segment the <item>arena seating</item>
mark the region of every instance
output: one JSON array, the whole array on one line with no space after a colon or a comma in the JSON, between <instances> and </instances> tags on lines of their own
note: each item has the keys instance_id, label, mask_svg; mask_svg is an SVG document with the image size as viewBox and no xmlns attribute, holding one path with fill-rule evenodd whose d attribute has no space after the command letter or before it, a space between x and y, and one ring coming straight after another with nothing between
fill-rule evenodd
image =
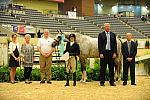
<instances>
[{"instance_id":1,"label":"arena seating","mask_svg":"<svg viewBox=\"0 0 150 100\"><path fill-rule=\"evenodd\" d=\"M92 37L97 37L99 32L100 32L98 27L90 22L86 20L82 19L76 19L62 18L57 18L59 21L70 26L72 27L70 28L76 29L74 30L78 31L83 34L88 35Z\"/></svg>"},{"instance_id":2,"label":"arena seating","mask_svg":"<svg viewBox=\"0 0 150 100\"><path fill-rule=\"evenodd\" d=\"M109 22L111 25L111 30L115 33L123 38L124 38L126 33L129 32L131 32L135 38L144 38L144 36L137 31L132 27L128 25L124 22L123 22L117 18L115 18L111 16L95 16L91 17L85 17L86 20L88 20L93 23L97 25L102 27L103 30L103 27L104 23Z\"/></svg>"},{"instance_id":3,"label":"arena seating","mask_svg":"<svg viewBox=\"0 0 150 100\"><path fill-rule=\"evenodd\" d=\"M24 24L24 22L23 22L20 20L19 20L12 16L8 14L2 13L0 13L0 23L7 24Z\"/></svg>"},{"instance_id":4,"label":"arena seating","mask_svg":"<svg viewBox=\"0 0 150 100\"><path fill-rule=\"evenodd\" d=\"M31 25L38 28L48 28L52 34L57 34L57 30L62 30L62 32L78 32L82 34L89 35L89 36L97 38L98 34L103 31L103 27L104 23L109 22L111 25L111 30L119 36L120 36L123 38L125 37L125 33L130 32L132 33L135 38L146 38L150 33L150 25L141 21L139 18L119 18L112 16L104 15L88 17L90 16L83 17L82 19L71 19L67 17L64 18L62 17L47 16L43 14L37 10L29 9L23 9L23 11L21 11L25 13L14 13L13 16L11 14L5 13L0 13L0 23L7 24L20 24ZM125 20L128 20L126 23Z\"/></svg>"},{"instance_id":5,"label":"arena seating","mask_svg":"<svg viewBox=\"0 0 150 100\"><path fill-rule=\"evenodd\" d=\"M144 22L140 19L142 18L130 17L124 17L119 19L123 20L121 21L125 21L126 20L128 25L129 25L133 27L139 31L143 34L147 36L150 36L150 23Z\"/></svg>"},{"instance_id":6,"label":"arena seating","mask_svg":"<svg viewBox=\"0 0 150 100\"><path fill-rule=\"evenodd\" d=\"M61 29L63 32L73 32L76 30L73 30L66 25L58 22L54 17L51 17L44 15L40 12L36 10L28 9L24 9L25 13L26 14L16 14L17 17L24 21L25 21L26 24L28 24L32 25L36 27L42 28L46 28L50 29L50 32L54 34L58 32L56 31Z\"/></svg>"}]
</instances>

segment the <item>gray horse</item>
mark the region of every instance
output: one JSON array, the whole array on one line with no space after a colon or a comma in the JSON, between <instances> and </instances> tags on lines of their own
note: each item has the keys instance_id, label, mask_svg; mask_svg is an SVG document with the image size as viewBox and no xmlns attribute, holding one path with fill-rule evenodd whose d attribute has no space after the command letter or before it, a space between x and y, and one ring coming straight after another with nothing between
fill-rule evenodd
<instances>
[{"instance_id":1,"label":"gray horse","mask_svg":"<svg viewBox=\"0 0 150 100\"><path fill-rule=\"evenodd\" d=\"M82 78L81 80L82 82L86 82L87 77L86 72L86 64L87 58L99 58L98 45L98 40L97 38L93 38L89 36L76 33L75 32L76 37L76 41L80 46L80 53L79 58L81 65L82 74ZM115 78L116 80L120 80L121 79L122 61L121 46L121 42L118 38L117 41L117 58L115 60ZM66 33L68 32L64 33L65 34L65 38L67 38L68 40L69 36L70 33Z\"/></svg>"}]
</instances>

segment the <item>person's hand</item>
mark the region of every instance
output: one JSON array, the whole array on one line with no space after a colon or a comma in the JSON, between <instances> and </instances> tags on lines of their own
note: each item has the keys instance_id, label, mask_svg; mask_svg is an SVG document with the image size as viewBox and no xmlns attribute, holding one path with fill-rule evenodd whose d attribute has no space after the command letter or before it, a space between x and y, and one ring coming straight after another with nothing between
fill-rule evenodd
<instances>
[{"instance_id":1,"label":"person's hand","mask_svg":"<svg viewBox=\"0 0 150 100\"><path fill-rule=\"evenodd\" d=\"M114 53L112 58L116 58L116 53Z\"/></svg>"},{"instance_id":2,"label":"person's hand","mask_svg":"<svg viewBox=\"0 0 150 100\"><path fill-rule=\"evenodd\" d=\"M100 58L104 58L103 54L100 54Z\"/></svg>"},{"instance_id":3,"label":"person's hand","mask_svg":"<svg viewBox=\"0 0 150 100\"><path fill-rule=\"evenodd\" d=\"M22 57L22 62L24 62L24 57Z\"/></svg>"},{"instance_id":4,"label":"person's hand","mask_svg":"<svg viewBox=\"0 0 150 100\"><path fill-rule=\"evenodd\" d=\"M46 53L41 52L41 54L45 57L46 57Z\"/></svg>"},{"instance_id":5,"label":"person's hand","mask_svg":"<svg viewBox=\"0 0 150 100\"><path fill-rule=\"evenodd\" d=\"M48 57L50 54L51 53L46 53L45 57Z\"/></svg>"},{"instance_id":6,"label":"person's hand","mask_svg":"<svg viewBox=\"0 0 150 100\"><path fill-rule=\"evenodd\" d=\"M48 52L50 53L46 53L46 57L47 57L53 54L51 53L53 52Z\"/></svg>"},{"instance_id":7,"label":"person's hand","mask_svg":"<svg viewBox=\"0 0 150 100\"><path fill-rule=\"evenodd\" d=\"M19 61L20 57L16 58L15 60Z\"/></svg>"},{"instance_id":8,"label":"person's hand","mask_svg":"<svg viewBox=\"0 0 150 100\"><path fill-rule=\"evenodd\" d=\"M32 63L34 63L34 56L32 59Z\"/></svg>"},{"instance_id":9,"label":"person's hand","mask_svg":"<svg viewBox=\"0 0 150 100\"><path fill-rule=\"evenodd\" d=\"M19 59L15 57L15 60L17 60Z\"/></svg>"},{"instance_id":10,"label":"person's hand","mask_svg":"<svg viewBox=\"0 0 150 100\"><path fill-rule=\"evenodd\" d=\"M128 61L131 62L133 58L127 58Z\"/></svg>"}]
</instances>

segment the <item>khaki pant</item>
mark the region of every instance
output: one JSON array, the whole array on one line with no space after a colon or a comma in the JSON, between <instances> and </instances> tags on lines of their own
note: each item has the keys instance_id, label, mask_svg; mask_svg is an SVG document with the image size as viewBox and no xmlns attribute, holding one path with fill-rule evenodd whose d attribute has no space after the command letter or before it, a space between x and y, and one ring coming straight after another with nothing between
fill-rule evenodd
<instances>
[{"instance_id":1,"label":"khaki pant","mask_svg":"<svg viewBox=\"0 0 150 100\"><path fill-rule=\"evenodd\" d=\"M71 57L67 60L69 61L66 61L66 72L69 73L69 71L71 68L73 73L76 72L76 60L74 56L69 56Z\"/></svg>"},{"instance_id":2,"label":"khaki pant","mask_svg":"<svg viewBox=\"0 0 150 100\"><path fill-rule=\"evenodd\" d=\"M39 60L40 58L40 69L41 81L44 81L45 73L46 75L47 82L48 81L50 81L52 77L51 68L52 60L52 56L46 57L45 57L42 55L41 54Z\"/></svg>"}]
</instances>

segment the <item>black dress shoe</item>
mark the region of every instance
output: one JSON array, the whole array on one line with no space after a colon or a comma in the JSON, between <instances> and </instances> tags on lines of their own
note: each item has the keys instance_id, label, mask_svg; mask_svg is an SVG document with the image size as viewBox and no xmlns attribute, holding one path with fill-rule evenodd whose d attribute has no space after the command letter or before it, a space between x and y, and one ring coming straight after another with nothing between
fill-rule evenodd
<instances>
[{"instance_id":1,"label":"black dress shoe","mask_svg":"<svg viewBox=\"0 0 150 100\"><path fill-rule=\"evenodd\" d=\"M70 85L66 83L64 86L68 86Z\"/></svg>"},{"instance_id":2,"label":"black dress shoe","mask_svg":"<svg viewBox=\"0 0 150 100\"><path fill-rule=\"evenodd\" d=\"M45 81L41 81L40 84L46 83L45 82Z\"/></svg>"},{"instance_id":3,"label":"black dress shoe","mask_svg":"<svg viewBox=\"0 0 150 100\"><path fill-rule=\"evenodd\" d=\"M123 82L123 86L127 85L127 82Z\"/></svg>"},{"instance_id":4,"label":"black dress shoe","mask_svg":"<svg viewBox=\"0 0 150 100\"><path fill-rule=\"evenodd\" d=\"M117 86L115 85L117 84L114 83L110 84L110 86Z\"/></svg>"},{"instance_id":5,"label":"black dress shoe","mask_svg":"<svg viewBox=\"0 0 150 100\"><path fill-rule=\"evenodd\" d=\"M131 83L131 85L137 85L135 83Z\"/></svg>"},{"instance_id":6,"label":"black dress shoe","mask_svg":"<svg viewBox=\"0 0 150 100\"><path fill-rule=\"evenodd\" d=\"M47 81L48 84L52 84L52 82L51 81Z\"/></svg>"},{"instance_id":7,"label":"black dress shoe","mask_svg":"<svg viewBox=\"0 0 150 100\"><path fill-rule=\"evenodd\" d=\"M32 83L30 80L29 83Z\"/></svg>"},{"instance_id":8,"label":"black dress shoe","mask_svg":"<svg viewBox=\"0 0 150 100\"><path fill-rule=\"evenodd\" d=\"M105 84L104 83L100 83L100 86L105 86Z\"/></svg>"}]
</instances>

